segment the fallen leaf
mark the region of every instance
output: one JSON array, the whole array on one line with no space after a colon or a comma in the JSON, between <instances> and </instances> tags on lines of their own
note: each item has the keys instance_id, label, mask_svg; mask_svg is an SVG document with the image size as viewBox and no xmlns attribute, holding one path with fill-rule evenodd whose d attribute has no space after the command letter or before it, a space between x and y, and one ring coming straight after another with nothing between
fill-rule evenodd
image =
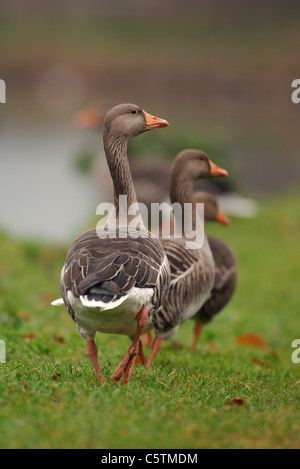
<instances>
[{"instance_id":1,"label":"fallen leaf","mask_svg":"<svg viewBox=\"0 0 300 469\"><path fill-rule=\"evenodd\" d=\"M56 342L57 342L62 344L65 343L65 342L64 338L56 336L54 333L52 337L55 343Z\"/></svg>"},{"instance_id":2,"label":"fallen leaf","mask_svg":"<svg viewBox=\"0 0 300 469\"><path fill-rule=\"evenodd\" d=\"M62 375L59 373L55 375L53 375L51 379L54 380L55 380Z\"/></svg>"},{"instance_id":3,"label":"fallen leaf","mask_svg":"<svg viewBox=\"0 0 300 469\"><path fill-rule=\"evenodd\" d=\"M268 345L267 341L261 336L259 334L255 333L248 333L241 335L236 338L237 343L241 344L242 345L247 345L259 347L267 347Z\"/></svg>"},{"instance_id":4,"label":"fallen leaf","mask_svg":"<svg viewBox=\"0 0 300 469\"><path fill-rule=\"evenodd\" d=\"M229 406L232 407L236 405L242 407L244 407L244 403L243 398L236 396L233 400L225 403L225 406Z\"/></svg>"},{"instance_id":5,"label":"fallen leaf","mask_svg":"<svg viewBox=\"0 0 300 469\"><path fill-rule=\"evenodd\" d=\"M244 406L244 402L242 398L238 397L235 397L234 399L234 403L240 406Z\"/></svg>"},{"instance_id":6,"label":"fallen leaf","mask_svg":"<svg viewBox=\"0 0 300 469\"><path fill-rule=\"evenodd\" d=\"M37 336L37 334L33 332L31 332L23 337L26 339L31 339L29 340L36 338Z\"/></svg>"}]
</instances>

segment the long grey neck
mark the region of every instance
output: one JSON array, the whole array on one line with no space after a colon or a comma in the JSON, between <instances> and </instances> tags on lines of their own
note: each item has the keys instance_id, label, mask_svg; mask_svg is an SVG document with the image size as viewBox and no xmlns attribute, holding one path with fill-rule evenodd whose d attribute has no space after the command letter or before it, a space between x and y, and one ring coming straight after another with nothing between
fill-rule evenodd
<instances>
[{"instance_id":1,"label":"long grey neck","mask_svg":"<svg viewBox=\"0 0 300 469\"><path fill-rule=\"evenodd\" d=\"M184 203L188 203L192 202L193 198L193 181L189 178L183 176L175 179L171 177L170 186L170 195L171 203L178 202L183 205Z\"/></svg>"},{"instance_id":2,"label":"long grey neck","mask_svg":"<svg viewBox=\"0 0 300 469\"><path fill-rule=\"evenodd\" d=\"M117 216L119 216L120 210L119 195L127 196L127 207L129 207L133 204L137 203L137 199L135 190L130 170L127 154L128 138L113 135L107 131L103 133L103 141L105 153L113 184L113 200ZM130 218L132 218L127 216L126 220L122 219L119 220L119 224L122 224Z\"/></svg>"},{"instance_id":3,"label":"long grey neck","mask_svg":"<svg viewBox=\"0 0 300 469\"><path fill-rule=\"evenodd\" d=\"M178 220L177 223L181 223L181 229L184 237L191 238L194 232L199 230L204 230L204 224L200 216L197 211L196 204L193 198L193 180L183 175L175 181L171 177L170 192L170 198L172 204L176 202L180 204L182 209L182 216L181 220ZM208 242L204 231L204 245L206 246ZM189 204L188 207L183 204Z\"/></svg>"}]
</instances>

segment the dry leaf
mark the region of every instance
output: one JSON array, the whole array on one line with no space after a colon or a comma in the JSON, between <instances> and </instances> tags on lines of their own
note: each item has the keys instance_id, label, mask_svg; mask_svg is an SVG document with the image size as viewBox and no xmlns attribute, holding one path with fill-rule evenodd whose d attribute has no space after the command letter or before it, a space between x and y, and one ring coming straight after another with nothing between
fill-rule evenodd
<instances>
[{"instance_id":1,"label":"dry leaf","mask_svg":"<svg viewBox=\"0 0 300 469\"><path fill-rule=\"evenodd\" d=\"M55 375L53 375L51 379L54 380L55 380L62 375L59 373Z\"/></svg>"},{"instance_id":2,"label":"dry leaf","mask_svg":"<svg viewBox=\"0 0 300 469\"><path fill-rule=\"evenodd\" d=\"M64 338L56 336L54 333L52 337L55 343L56 342L57 342L62 344L65 343L65 342Z\"/></svg>"},{"instance_id":3,"label":"dry leaf","mask_svg":"<svg viewBox=\"0 0 300 469\"><path fill-rule=\"evenodd\" d=\"M229 406L232 407L236 405L242 407L244 407L244 403L243 398L236 396L233 400L225 403L225 406Z\"/></svg>"},{"instance_id":4,"label":"dry leaf","mask_svg":"<svg viewBox=\"0 0 300 469\"><path fill-rule=\"evenodd\" d=\"M37 334L33 332L31 332L25 336L23 337L26 339L31 339L29 340L36 338L37 336Z\"/></svg>"},{"instance_id":5,"label":"dry leaf","mask_svg":"<svg viewBox=\"0 0 300 469\"><path fill-rule=\"evenodd\" d=\"M236 340L239 344L243 345L247 345L259 347L267 347L268 345L267 341L261 336L259 334L255 333L247 333L237 337Z\"/></svg>"}]
</instances>

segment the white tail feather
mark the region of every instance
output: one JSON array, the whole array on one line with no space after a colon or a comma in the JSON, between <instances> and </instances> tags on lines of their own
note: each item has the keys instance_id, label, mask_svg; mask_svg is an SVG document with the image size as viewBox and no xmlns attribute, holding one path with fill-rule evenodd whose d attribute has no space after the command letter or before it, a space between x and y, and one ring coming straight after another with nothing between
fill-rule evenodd
<instances>
[{"instance_id":1,"label":"white tail feather","mask_svg":"<svg viewBox=\"0 0 300 469\"><path fill-rule=\"evenodd\" d=\"M63 299L62 298L58 298L60 299L57 299L51 302L51 305L57 306L59 305L63 305L64 303Z\"/></svg>"},{"instance_id":2,"label":"white tail feather","mask_svg":"<svg viewBox=\"0 0 300 469\"><path fill-rule=\"evenodd\" d=\"M88 299L86 295L82 296L80 296L80 300L83 306L89 307L92 308L99 307L103 310L107 310L116 308L118 306L123 303L128 296L129 295L122 295L120 299L106 303L102 301L98 301L94 299L90 300Z\"/></svg>"}]
</instances>

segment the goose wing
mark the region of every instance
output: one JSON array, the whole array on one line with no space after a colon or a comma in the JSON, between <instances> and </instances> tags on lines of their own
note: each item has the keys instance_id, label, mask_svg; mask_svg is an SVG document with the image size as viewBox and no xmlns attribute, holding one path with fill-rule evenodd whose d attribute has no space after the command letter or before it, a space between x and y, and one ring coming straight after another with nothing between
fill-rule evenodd
<instances>
[{"instance_id":1,"label":"goose wing","mask_svg":"<svg viewBox=\"0 0 300 469\"><path fill-rule=\"evenodd\" d=\"M185 242L184 240L162 239L162 243L169 262L171 274L171 282L177 281L179 277L185 274L188 270L199 258L198 250L186 249Z\"/></svg>"},{"instance_id":2,"label":"goose wing","mask_svg":"<svg viewBox=\"0 0 300 469\"><path fill-rule=\"evenodd\" d=\"M74 320L74 313L68 304L68 291L72 293L74 298L84 297L90 300L100 301L104 303L118 302L129 293L133 287L146 288L153 288L154 292L152 303L155 310L159 306L168 288L170 271L167 258L161 245L157 238L150 236L134 238L128 237L114 237L100 238L97 234L96 228L85 232L74 241L68 252L61 276L61 289L64 300L67 305L69 312Z\"/></svg>"},{"instance_id":3,"label":"goose wing","mask_svg":"<svg viewBox=\"0 0 300 469\"><path fill-rule=\"evenodd\" d=\"M186 248L185 241L176 239L161 240L167 255L171 271L171 281L169 290L166 298L162 305L154 314L153 320L156 331L160 336L169 332L187 319L197 311L197 306L201 306L208 297L213 282L214 274L214 267L209 251L202 249L192 250Z\"/></svg>"},{"instance_id":4,"label":"goose wing","mask_svg":"<svg viewBox=\"0 0 300 469\"><path fill-rule=\"evenodd\" d=\"M208 238L209 243L213 256L215 264L215 277L213 289L220 290L226 285L230 278L236 278L237 274L237 263L236 258L232 250L226 243L219 239L209 235Z\"/></svg>"}]
</instances>

